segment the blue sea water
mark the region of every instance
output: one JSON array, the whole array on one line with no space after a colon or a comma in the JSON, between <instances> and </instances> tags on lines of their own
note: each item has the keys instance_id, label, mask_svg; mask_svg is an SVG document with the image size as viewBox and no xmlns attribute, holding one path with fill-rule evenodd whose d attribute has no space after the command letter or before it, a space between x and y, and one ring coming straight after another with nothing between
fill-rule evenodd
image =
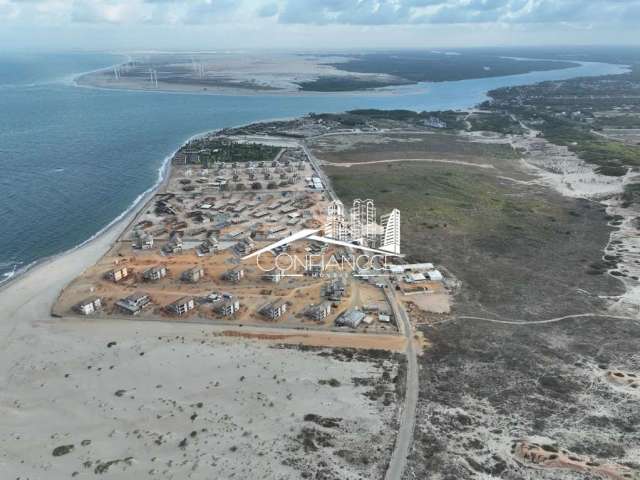
<instances>
[{"instance_id":1,"label":"blue sea water","mask_svg":"<svg viewBox=\"0 0 640 480\"><path fill-rule=\"evenodd\" d=\"M363 94L317 94L293 96L229 96L101 90L74 86L70 80L74 74L108 66L120 61L121 57L103 54L62 54L0 54L0 283L40 259L69 249L89 239L130 207L141 194L155 184L164 159L191 136L204 131L262 120L297 116L312 112L334 112L357 108L403 108L415 110L460 109L472 107L485 99L487 91L499 87L582 76L621 73L626 70L621 66L591 63L575 68L510 76L428 84L392 90L385 95Z\"/></svg>"}]
</instances>

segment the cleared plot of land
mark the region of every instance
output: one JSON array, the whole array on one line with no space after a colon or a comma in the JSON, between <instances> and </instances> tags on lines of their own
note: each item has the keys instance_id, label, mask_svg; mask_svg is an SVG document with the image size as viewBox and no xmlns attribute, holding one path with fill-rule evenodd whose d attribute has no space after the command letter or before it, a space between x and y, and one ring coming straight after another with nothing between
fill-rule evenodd
<instances>
[{"instance_id":1,"label":"cleared plot of land","mask_svg":"<svg viewBox=\"0 0 640 480\"><path fill-rule=\"evenodd\" d=\"M40 324L41 336L29 335L29 352L24 341L12 341L5 353L15 359L0 395L0 461L3 478L84 478L102 475L109 479L154 478L253 478L257 471L265 479L334 478L366 479L382 477L392 449L397 400L396 385L402 386L402 358L388 352L286 348L218 336L217 332L194 325L102 321L92 322L73 320Z\"/></svg>"},{"instance_id":2,"label":"cleared plot of land","mask_svg":"<svg viewBox=\"0 0 640 480\"><path fill-rule=\"evenodd\" d=\"M595 295L621 293L621 287L615 279L602 275L589 275L590 264L599 261L610 231L606 224L604 208L587 201L564 198L533 182L520 163L506 146L472 142L446 135L453 140L450 159L460 158L460 147L477 162L495 165L496 169L479 169L454 165L416 162L356 165L349 168L325 167L338 194L346 203L355 198L373 198L381 211L398 208L402 211L403 251L416 260L434 262L447 267L462 283L461 292L455 297L454 312L483 312L515 318L535 318L590 311L603 304ZM317 156L334 159L371 158L375 150L386 148L386 144L358 143L337 153L316 151ZM523 179L519 182L501 178L506 174ZM444 137L438 148L445 149ZM407 143L394 142L394 148ZM498 154L489 156L490 148Z\"/></svg>"},{"instance_id":3,"label":"cleared plot of land","mask_svg":"<svg viewBox=\"0 0 640 480\"><path fill-rule=\"evenodd\" d=\"M59 317L84 314L97 318L138 318L142 319L312 329L336 329L335 320L348 309L384 305L386 300L374 283L354 280L338 263L321 271L313 272L305 256L322 248L312 242L295 242L279 260L268 253L242 261L246 255L304 228L320 228L324 222L327 202L325 193L308 185L314 172L300 147L283 148L253 143L244 143L213 134L196 139L183 146L173 158L171 174L162 190L149 201L106 255L65 288L52 311ZM393 323L380 318L377 307L354 330L384 334L391 350L397 349L398 341L390 335L398 331ZM324 257L337 259L352 256L349 252L331 246ZM314 345L345 345L315 338L302 343ZM355 337L351 346L367 348L367 343ZM340 283L339 293L329 293L329 287Z\"/></svg>"}]
</instances>

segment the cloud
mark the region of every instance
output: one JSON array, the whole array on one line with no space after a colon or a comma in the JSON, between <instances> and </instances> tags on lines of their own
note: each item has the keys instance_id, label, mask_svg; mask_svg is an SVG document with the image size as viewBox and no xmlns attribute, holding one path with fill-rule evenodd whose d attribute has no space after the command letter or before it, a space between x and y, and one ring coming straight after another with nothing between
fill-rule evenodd
<instances>
[{"instance_id":1,"label":"cloud","mask_svg":"<svg viewBox=\"0 0 640 480\"><path fill-rule=\"evenodd\" d=\"M640 18L637 13L640 6L640 0L594 0L587 2L580 0L331 0L327 1L315 0L283 0L278 18L281 23L308 24L326 25L331 24L365 25L440 24L489 23L551 23L574 22L640 22Z\"/></svg>"},{"instance_id":2,"label":"cloud","mask_svg":"<svg viewBox=\"0 0 640 480\"><path fill-rule=\"evenodd\" d=\"M0 0L0 17L5 23L17 19L27 23L47 22L129 24L229 24L235 22L258 25L278 23L284 25L344 25L349 26L475 24L603 24L622 23L631 24L640 22L640 0L386 0L71 0Z\"/></svg>"},{"instance_id":3,"label":"cloud","mask_svg":"<svg viewBox=\"0 0 640 480\"><path fill-rule=\"evenodd\" d=\"M272 17L279 13L279 8L277 3L268 3L263 5L257 10L258 16L264 18L268 17Z\"/></svg>"}]
</instances>

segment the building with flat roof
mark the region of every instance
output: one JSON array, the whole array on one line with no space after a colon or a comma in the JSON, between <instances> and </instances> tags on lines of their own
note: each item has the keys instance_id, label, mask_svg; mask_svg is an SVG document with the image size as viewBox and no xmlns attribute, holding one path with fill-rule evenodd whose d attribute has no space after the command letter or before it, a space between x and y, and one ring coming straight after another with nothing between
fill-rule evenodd
<instances>
[{"instance_id":1,"label":"building with flat roof","mask_svg":"<svg viewBox=\"0 0 640 480\"><path fill-rule=\"evenodd\" d=\"M251 253L256 250L256 246L254 242L249 238L245 238L237 243L234 248L237 253L242 256L247 255Z\"/></svg>"},{"instance_id":2,"label":"building with flat roof","mask_svg":"<svg viewBox=\"0 0 640 480\"><path fill-rule=\"evenodd\" d=\"M424 272L434 269L434 265L431 263L416 263L412 264L389 265L388 270L392 273L397 274L401 274L408 271L417 272Z\"/></svg>"},{"instance_id":3,"label":"building with flat roof","mask_svg":"<svg viewBox=\"0 0 640 480\"><path fill-rule=\"evenodd\" d=\"M150 234L144 233L140 233L135 240L135 247L142 250L147 250L153 248L154 242L154 237Z\"/></svg>"},{"instance_id":4,"label":"building with flat roof","mask_svg":"<svg viewBox=\"0 0 640 480\"><path fill-rule=\"evenodd\" d=\"M107 272L106 271L105 277L110 280L116 283L127 277L129 273L127 267L118 267L120 268L115 268Z\"/></svg>"},{"instance_id":5,"label":"building with flat roof","mask_svg":"<svg viewBox=\"0 0 640 480\"><path fill-rule=\"evenodd\" d=\"M404 279L406 283L420 283L426 281L426 276L422 273L418 273L410 272L405 275Z\"/></svg>"},{"instance_id":6,"label":"building with flat roof","mask_svg":"<svg viewBox=\"0 0 640 480\"><path fill-rule=\"evenodd\" d=\"M427 271L427 275L431 281L441 281L443 280L443 276L441 272L436 269L431 270Z\"/></svg>"},{"instance_id":7,"label":"building with flat roof","mask_svg":"<svg viewBox=\"0 0 640 480\"><path fill-rule=\"evenodd\" d=\"M323 267L322 265L310 264L305 267L305 274L312 277L313 278L318 278L322 276L323 272Z\"/></svg>"},{"instance_id":8,"label":"building with flat roof","mask_svg":"<svg viewBox=\"0 0 640 480\"><path fill-rule=\"evenodd\" d=\"M240 304L239 300L235 297L228 294L224 294L220 299L214 302L214 310L219 314L223 316L231 316L235 314L240 308Z\"/></svg>"},{"instance_id":9,"label":"building with flat roof","mask_svg":"<svg viewBox=\"0 0 640 480\"><path fill-rule=\"evenodd\" d=\"M143 272L143 276L144 280L149 281L156 281L166 277L167 272L166 267L161 265L157 265L147 269Z\"/></svg>"},{"instance_id":10,"label":"building with flat roof","mask_svg":"<svg viewBox=\"0 0 640 480\"><path fill-rule=\"evenodd\" d=\"M89 315L96 312L102 308L102 300L98 297L91 297L82 301L75 305L74 310L84 315Z\"/></svg>"},{"instance_id":11,"label":"building with flat roof","mask_svg":"<svg viewBox=\"0 0 640 480\"><path fill-rule=\"evenodd\" d=\"M136 315L151 305L151 301L150 296L142 292L136 292L116 302L116 306L126 313L133 315Z\"/></svg>"},{"instance_id":12,"label":"building with flat roof","mask_svg":"<svg viewBox=\"0 0 640 480\"><path fill-rule=\"evenodd\" d=\"M309 308L305 311L306 316L314 320L319 321L326 319L330 315L331 311L331 302L325 301L318 304L309 306Z\"/></svg>"},{"instance_id":13,"label":"building with flat roof","mask_svg":"<svg viewBox=\"0 0 640 480\"><path fill-rule=\"evenodd\" d=\"M204 276L204 272L203 268L199 266L195 266L183 272L181 276L182 280L193 283L200 281Z\"/></svg>"},{"instance_id":14,"label":"building with flat roof","mask_svg":"<svg viewBox=\"0 0 640 480\"><path fill-rule=\"evenodd\" d=\"M195 308L195 300L191 297L183 297L166 306L168 310L178 315L183 315L187 313Z\"/></svg>"},{"instance_id":15,"label":"building with flat roof","mask_svg":"<svg viewBox=\"0 0 640 480\"><path fill-rule=\"evenodd\" d=\"M325 288L325 295L330 298L335 298L339 299L345 295L346 290L344 282L342 279L335 279L328 284Z\"/></svg>"},{"instance_id":16,"label":"building with flat roof","mask_svg":"<svg viewBox=\"0 0 640 480\"><path fill-rule=\"evenodd\" d=\"M244 276L244 269L239 265L227 271L222 275L224 280L236 283L240 281Z\"/></svg>"},{"instance_id":17,"label":"building with flat roof","mask_svg":"<svg viewBox=\"0 0 640 480\"><path fill-rule=\"evenodd\" d=\"M284 271L284 270L279 269L275 269L263 275L263 279L274 283L279 283L286 275Z\"/></svg>"},{"instance_id":18,"label":"building with flat roof","mask_svg":"<svg viewBox=\"0 0 640 480\"><path fill-rule=\"evenodd\" d=\"M268 304L261 309L259 312L271 320L275 320L279 318L286 313L287 309L287 305L286 301L282 299L279 299L275 301Z\"/></svg>"},{"instance_id":19,"label":"building with flat roof","mask_svg":"<svg viewBox=\"0 0 640 480\"><path fill-rule=\"evenodd\" d=\"M364 319L365 317L365 313L361 311L354 309L349 309L342 313L335 321L336 325L341 326L347 326L351 328L357 328Z\"/></svg>"},{"instance_id":20,"label":"building with flat roof","mask_svg":"<svg viewBox=\"0 0 640 480\"><path fill-rule=\"evenodd\" d=\"M166 253L173 254L182 252L183 246L183 242L181 234L177 232L173 232L170 236L169 240L162 249Z\"/></svg>"}]
</instances>

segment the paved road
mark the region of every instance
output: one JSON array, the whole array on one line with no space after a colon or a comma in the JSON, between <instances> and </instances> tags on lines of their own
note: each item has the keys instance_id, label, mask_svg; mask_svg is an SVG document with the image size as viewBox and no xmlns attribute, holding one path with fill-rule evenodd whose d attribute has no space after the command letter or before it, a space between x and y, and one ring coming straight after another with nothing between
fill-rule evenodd
<instances>
[{"instance_id":1,"label":"paved road","mask_svg":"<svg viewBox=\"0 0 640 480\"><path fill-rule=\"evenodd\" d=\"M407 458L413 441L418 393L418 367L416 353L413 340L413 330L408 315L397 299L393 286L387 281L385 291L394 314L398 321L398 326L407 338L406 349L407 370L405 400L402 409L399 428L392 456L384 480L400 480L406 467Z\"/></svg>"},{"instance_id":2,"label":"paved road","mask_svg":"<svg viewBox=\"0 0 640 480\"><path fill-rule=\"evenodd\" d=\"M316 173L320 178L326 188L326 191L329 195L333 201L339 200L337 196L333 190L331 186L330 180L321 168L318 160L311 152L305 144L301 142L300 145L309 159L312 166Z\"/></svg>"},{"instance_id":3,"label":"paved road","mask_svg":"<svg viewBox=\"0 0 640 480\"><path fill-rule=\"evenodd\" d=\"M384 480L400 480L405 470L407 459L413 440L418 394L418 367L416 353L413 340L413 330L408 315L396 297L393 285L387 281L385 290L385 294L393 310L394 315L398 322L398 327L407 339L405 352L407 361L407 372L405 397L401 412L399 429L394 447L393 453ZM339 199L333 190L330 181L320 166L318 159L314 157L305 144L301 142L301 146L308 157L314 169L325 185L327 193L334 201Z\"/></svg>"}]
</instances>

